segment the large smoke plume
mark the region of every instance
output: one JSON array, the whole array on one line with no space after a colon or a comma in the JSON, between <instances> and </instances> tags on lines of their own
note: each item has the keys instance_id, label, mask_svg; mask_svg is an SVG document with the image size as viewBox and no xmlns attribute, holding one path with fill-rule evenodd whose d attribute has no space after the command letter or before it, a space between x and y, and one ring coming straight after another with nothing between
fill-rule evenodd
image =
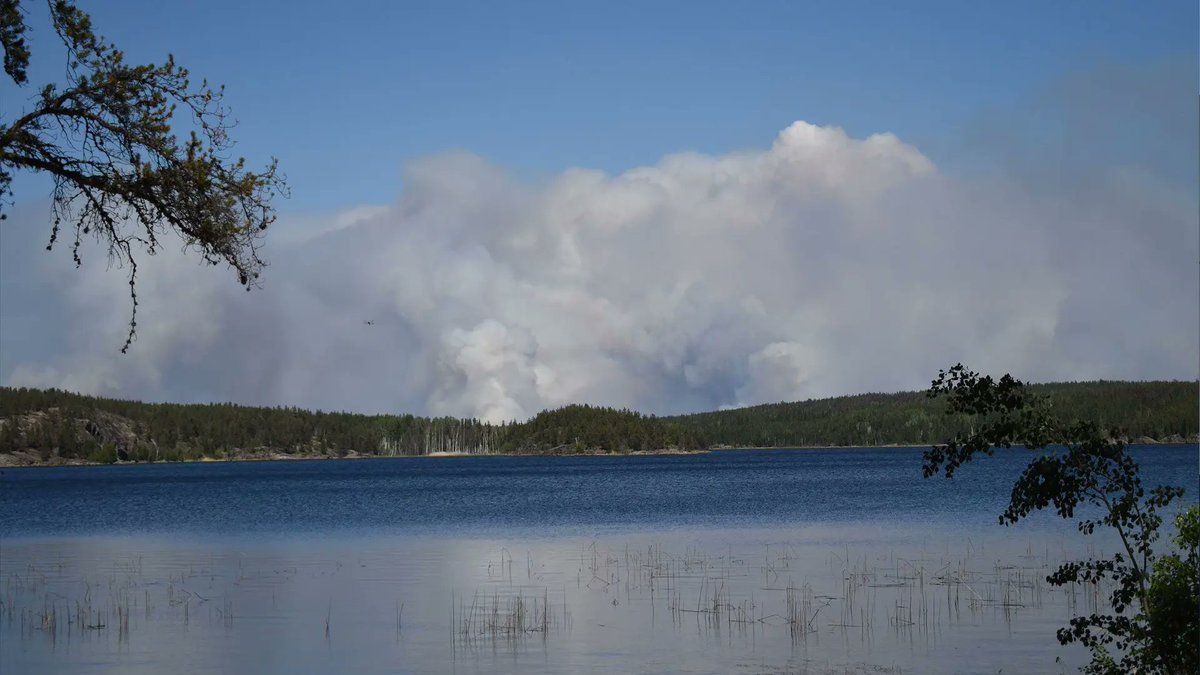
<instances>
[{"instance_id":1,"label":"large smoke plume","mask_svg":"<svg viewBox=\"0 0 1200 675\"><path fill-rule=\"evenodd\" d=\"M408 167L399 201L323 217L282 219L268 242L265 287L247 295L220 270L205 269L172 246L143 262L137 342L127 357L119 354L129 310L122 272L106 269L98 250L76 272L66 254L40 254L45 205L22 206L4 226L0 379L7 385L57 386L96 394L178 401L212 401L512 419L575 401L670 413L870 391L921 388L940 367L962 360L985 371L1014 373L1035 380L1114 378L1195 378L1198 358L1197 197L1146 159L1103 156L1080 172L1035 153L1003 164L1009 171L943 171L916 148L887 133L854 139L839 129L796 122L779 133L770 148L722 155L679 154L617 175L575 168L537 186L520 183L505 169L468 153L429 157ZM1196 152L1195 115L1176 141Z\"/></svg>"}]
</instances>

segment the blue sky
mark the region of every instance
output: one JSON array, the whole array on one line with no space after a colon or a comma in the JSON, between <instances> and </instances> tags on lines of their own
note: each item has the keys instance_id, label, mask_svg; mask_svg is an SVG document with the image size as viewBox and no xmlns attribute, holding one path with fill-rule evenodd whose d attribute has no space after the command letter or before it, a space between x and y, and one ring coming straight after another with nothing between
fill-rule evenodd
<instances>
[{"instance_id":1,"label":"blue sky","mask_svg":"<svg viewBox=\"0 0 1200 675\"><path fill-rule=\"evenodd\" d=\"M226 84L239 152L255 165L277 155L293 191L266 237L263 287L245 294L225 269L203 267L173 243L140 260L138 339L129 355L120 355L128 324L128 280L90 243L78 271L66 249L43 254L49 221L46 178L18 174L11 213L0 234L0 383L152 400L207 401L517 419L566 403L592 403L671 413L865 392L920 389L953 362L1029 380L1194 379L1200 375L1200 172L1198 8L1194 2L763 2L517 3L139 2L83 2L98 29L136 62L161 61L169 51L197 77ZM61 76L62 58L38 2L28 2L34 60L28 94ZM0 83L0 120L20 108L23 94Z\"/></svg>"},{"instance_id":2,"label":"blue sky","mask_svg":"<svg viewBox=\"0 0 1200 675\"><path fill-rule=\"evenodd\" d=\"M238 120L239 151L254 159L278 155L295 191L285 210L331 209L393 200L400 191L400 168L416 157L454 149L467 149L534 180L575 165L616 173L682 150L715 153L766 146L775 133L796 119L844 128L855 137L888 130L939 160L953 153L959 134L983 117L1037 95L1072 73L1107 65L1138 65L1198 53L1196 2L915 2L384 2L244 1L175 2L84 2L97 27L136 61L158 61L169 52L198 76L226 84L228 100ZM59 63L47 61L35 43L36 73L50 76ZM39 3L31 3L34 22L42 18Z\"/></svg>"}]
</instances>

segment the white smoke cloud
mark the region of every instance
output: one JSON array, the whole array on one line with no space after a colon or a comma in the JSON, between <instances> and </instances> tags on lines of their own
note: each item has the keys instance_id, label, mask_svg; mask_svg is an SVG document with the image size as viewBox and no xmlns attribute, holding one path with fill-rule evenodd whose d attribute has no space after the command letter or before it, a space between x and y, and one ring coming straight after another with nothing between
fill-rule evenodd
<instances>
[{"instance_id":1,"label":"white smoke cloud","mask_svg":"<svg viewBox=\"0 0 1200 675\"><path fill-rule=\"evenodd\" d=\"M8 385L56 386L99 394L182 401L232 400L244 403L513 419L575 401L628 407L659 414L871 391L922 388L939 368L957 362L1037 380L1113 378L1196 378L1198 357L1196 263L1199 253L1196 196L1137 166L1115 165L1071 189L1050 190L1009 179L951 177L917 149L886 133L855 140L839 129L797 122L782 131L769 149L716 156L681 154L617 175L575 168L538 187L520 184L501 168L466 153L427 158L409 167L399 202L278 226L269 243L265 288L246 294L221 271L204 269L176 250L168 249L143 264L138 339L128 357L118 353L128 319L123 276L92 259L75 272L64 255L29 257L42 233L36 208L18 212L4 231L0 378Z\"/></svg>"}]
</instances>

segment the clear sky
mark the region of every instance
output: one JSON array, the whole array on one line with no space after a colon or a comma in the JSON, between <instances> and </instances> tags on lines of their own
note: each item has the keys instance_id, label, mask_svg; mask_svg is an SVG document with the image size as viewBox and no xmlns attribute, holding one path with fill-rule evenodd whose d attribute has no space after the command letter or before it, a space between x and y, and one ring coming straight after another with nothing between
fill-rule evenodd
<instances>
[{"instance_id":1,"label":"clear sky","mask_svg":"<svg viewBox=\"0 0 1200 675\"><path fill-rule=\"evenodd\" d=\"M0 382L157 400L237 402L512 418L571 402L602 403L664 413L880 390L917 389L954 361L1030 379L1195 379L1200 373L1198 136L1200 11L1196 2L309 2L148 2L82 2L98 30L137 63L173 55L197 77L225 84L239 152L255 165L277 155L293 189L267 239L265 287L246 295L224 269L201 269L171 245L143 266L138 340L129 356L118 354L128 318L125 278L92 249L76 272L66 250L42 255L48 223L45 178L18 175L11 217L0 232ZM39 84L60 78L64 61L39 2L24 2L34 32L30 88L0 82L0 120L21 109Z\"/></svg>"},{"instance_id":2,"label":"clear sky","mask_svg":"<svg viewBox=\"0 0 1200 675\"><path fill-rule=\"evenodd\" d=\"M535 179L576 165L618 172L688 149L712 154L764 146L775 133L796 119L844 128L854 137L889 131L942 160L950 134L1055 84L1059 78L1100 65L1138 65L1197 52L1197 2L709 2L704 0L633 2L354 2L209 0L198 2L83 2L99 29L136 61L157 61L170 52L196 75L226 84L229 102L239 120L239 150L250 157L279 156L295 190L285 209L328 209L391 201L398 195L400 168L415 157L463 148ZM40 57L35 45L37 73L50 75L61 62Z\"/></svg>"}]
</instances>

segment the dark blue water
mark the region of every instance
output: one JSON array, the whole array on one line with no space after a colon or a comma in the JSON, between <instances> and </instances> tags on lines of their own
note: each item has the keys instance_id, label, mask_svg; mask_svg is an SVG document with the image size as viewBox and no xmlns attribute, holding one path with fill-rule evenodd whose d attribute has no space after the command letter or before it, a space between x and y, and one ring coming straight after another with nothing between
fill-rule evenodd
<instances>
[{"instance_id":1,"label":"dark blue water","mask_svg":"<svg viewBox=\"0 0 1200 675\"><path fill-rule=\"evenodd\" d=\"M877 525L994 527L1016 476L1033 455L1018 449L969 464L953 480L921 478L921 448L863 449L723 451L693 456L571 457L474 457L97 466L7 470L0 472L0 538L124 534L239 534L484 533L498 529L570 534L646 528L765 527L868 522ZM1184 445L1134 448L1146 485L1173 484L1188 488L1187 501L1196 500L1197 447ZM1060 522L1046 514L1032 519L1030 527Z\"/></svg>"}]
</instances>

